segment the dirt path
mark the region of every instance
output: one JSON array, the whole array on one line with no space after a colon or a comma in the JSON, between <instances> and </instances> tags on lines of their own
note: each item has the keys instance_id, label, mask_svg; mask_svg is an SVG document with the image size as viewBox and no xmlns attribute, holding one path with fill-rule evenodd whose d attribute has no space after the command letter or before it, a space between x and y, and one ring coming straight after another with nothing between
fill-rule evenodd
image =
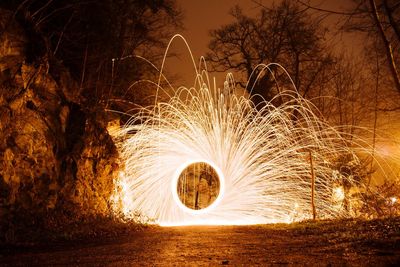
<instances>
[{"instance_id":1,"label":"dirt path","mask_svg":"<svg viewBox=\"0 0 400 267\"><path fill-rule=\"evenodd\" d=\"M259 264L264 265L321 265L334 266L338 265L363 266L367 265L380 266L394 266L400 262L400 219L388 222L384 221L365 222L349 221L309 223L286 225L274 225L222 227L215 226L193 227L173 227L169 228L151 227L113 239L78 241L71 243L64 243L26 248L13 248L3 249L0 258L0 265L12 266L25 265L49 266L56 265L91 266L103 266L174 265L178 266L187 265L242 265L246 266Z\"/></svg>"}]
</instances>

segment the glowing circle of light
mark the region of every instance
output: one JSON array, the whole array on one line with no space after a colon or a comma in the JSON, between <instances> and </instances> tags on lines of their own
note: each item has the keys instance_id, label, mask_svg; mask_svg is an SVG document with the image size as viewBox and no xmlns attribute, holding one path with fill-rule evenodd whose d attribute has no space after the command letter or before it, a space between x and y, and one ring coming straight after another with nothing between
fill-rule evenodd
<instances>
[{"instance_id":1,"label":"glowing circle of light","mask_svg":"<svg viewBox=\"0 0 400 267\"><path fill-rule=\"evenodd\" d=\"M119 133L126 138L118 145L125 167L125 172L120 181L124 188L123 211L126 216L140 215L152 219L156 223L164 226L177 225L231 225L288 222L310 218L311 210L311 168L309 156L313 156L313 165L316 183L315 203L319 218L329 218L343 214L344 210L338 210L332 198L334 186L343 178L335 174L335 162L341 154L349 155L356 163L359 157L346 145L338 130L319 120L312 110L309 102L296 95L286 94L288 101L278 107L267 101L262 109L257 109L249 97L210 90L207 85L199 88L182 88L167 103L160 103L153 108L137 115ZM220 193L214 203L202 210L192 210L184 206L177 195L177 183L181 172L189 165L196 162L205 162L214 168L220 177L221 185ZM293 110L297 110L297 121L292 118ZM178 95L186 95L191 96L182 100ZM135 134L128 134L134 130Z\"/></svg>"},{"instance_id":2,"label":"glowing circle of light","mask_svg":"<svg viewBox=\"0 0 400 267\"><path fill-rule=\"evenodd\" d=\"M360 162L359 155L369 153L362 140L345 132L342 127L333 127L318 116L318 111L311 101L303 98L296 90L294 85L285 89L280 86L280 91L272 100L263 102L262 107L256 106L248 95L237 93L232 75L228 75L223 89L217 88L216 83L211 84L206 70L200 72L196 70L196 80L193 87L172 88L168 100L156 102L153 106L142 109L127 122L115 135L124 169L117 184L121 188L114 200L120 204L119 210L126 216L140 221L146 218L155 223L164 226L191 225L234 225L272 223L286 223L312 218L314 203L318 218L331 218L349 215L350 211L338 207L335 197L335 188L342 184L353 185L357 183L352 177L340 175L338 163L343 158L348 159L348 165L357 166ZM215 169L220 179L220 192L216 200L207 208L194 210L183 205L177 194L177 185L180 174L189 165L196 162L205 162ZM270 70L271 65L260 65L264 71ZM285 100L278 106L273 103L276 99ZM310 194L315 187L315 196Z\"/></svg>"},{"instance_id":3,"label":"glowing circle of light","mask_svg":"<svg viewBox=\"0 0 400 267\"><path fill-rule=\"evenodd\" d=\"M214 209L220 203L223 198L224 194L225 186L224 176L220 168L213 163L205 159L200 160L193 160L186 162L179 167L174 175L174 179L172 179L171 188L171 192L175 201L176 205L180 207L184 212L194 215L199 215L207 213ZM217 197L208 207L201 209L196 210L188 207L181 201L178 195L177 188L179 178L182 172L189 166L196 163L205 163L212 167L218 176L219 182L219 193Z\"/></svg>"}]
</instances>

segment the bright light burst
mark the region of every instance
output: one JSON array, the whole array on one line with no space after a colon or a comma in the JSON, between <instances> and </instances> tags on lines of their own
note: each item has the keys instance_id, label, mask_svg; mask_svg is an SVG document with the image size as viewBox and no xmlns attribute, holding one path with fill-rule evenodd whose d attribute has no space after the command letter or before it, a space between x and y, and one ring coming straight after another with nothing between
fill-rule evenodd
<instances>
[{"instance_id":1,"label":"bright light burst","mask_svg":"<svg viewBox=\"0 0 400 267\"><path fill-rule=\"evenodd\" d=\"M315 114L315 107L293 90L281 92L277 97L285 99L285 103L277 107L266 100L261 107L256 107L248 97L233 93L235 89L230 75L222 90L210 85L206 72L197 75L195 86L191 88L179 87L169 101L158 103L151 108L143 109L129 121L118 134L125 137L119 144L121 158L126 167L120 178L122 210L127 217L136 214L152 219L160 225L230 224L250 224L288 222L295 220L308 219L312 217L311 193L312 183L311 167L315 176L315 204L318 218L326 218L338 216L347 211L335 207L334 195L337 184L343 183L342 178L334 174L336 161L343 155L348 155L356 164L359 159L338 130L321 121ZM217 200L208 208L201 210L193 210L184 206L177 196L177 180L182 170L193 162L206 162L217 170L222 186ZM347 184L353 184L352 177L345 177Z\"/></svg>"}]
</instances>

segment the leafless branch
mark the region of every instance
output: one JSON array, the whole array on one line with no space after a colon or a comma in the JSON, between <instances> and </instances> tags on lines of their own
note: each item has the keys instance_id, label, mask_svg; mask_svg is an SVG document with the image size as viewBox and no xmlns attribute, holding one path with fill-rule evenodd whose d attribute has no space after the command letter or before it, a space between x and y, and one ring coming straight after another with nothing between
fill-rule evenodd
<instances>
[{"instance_id":1,"label":"leafless branch","mask_svg":"<svg viewBox=\"0 0 400 267\"><path fill-rule=\"evenodd\" d=\"M313 6L312 6L308 3L303 2L305 1L297 0L297 2L306 7L309 9L326 13L338 15L347 16L352 16L357 14L361 14L361 12L357 12L355 11L351 12L337 11L324 9Z\"/></svg>"},{"instance_id":2,"label":"leafless branch","mask_svg":"<svg viewBox=\"0 0 400 267\"><path fill-rule=\"evenodd\" d=\"M397 70L396 63L394 59L393 52L391 44L388 39L382 26L378 11L374 0L369 0L370 5L375 24L378 29L380 36L385 48L386 54L387 59L394 83L398 91L400 92L400 78Z\"/></svg>"}]
</instances>

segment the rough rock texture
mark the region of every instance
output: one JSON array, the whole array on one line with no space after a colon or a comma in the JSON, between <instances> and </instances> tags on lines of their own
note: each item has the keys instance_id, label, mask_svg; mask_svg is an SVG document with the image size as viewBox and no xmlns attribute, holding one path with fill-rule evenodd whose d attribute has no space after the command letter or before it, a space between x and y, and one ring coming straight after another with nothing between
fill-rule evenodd
<instances>
[{"instance_id":1,"label":"rough rock texture","mask_svg":"<svg viewBox=\"0 0 400 267\"><path fill-rule=\"evenodd\" d=\"M34 221L56 212L68 213L73 217L91 216L98 214L106 214L110 212L110 197L113 190L113 180L116 175L117 163L117 151L105 127L106 121L101 110L94 111L86 107L80 95L79 87L62 66L49 56L45 49L39 54L33 53L32 46L37 45L42 49L46 42L37 36L33 37L31 31L29 34L14 20L11 12L0 10L0 238L5 238L15 225L26 217Z\"/></svg>"}]
</instances>

